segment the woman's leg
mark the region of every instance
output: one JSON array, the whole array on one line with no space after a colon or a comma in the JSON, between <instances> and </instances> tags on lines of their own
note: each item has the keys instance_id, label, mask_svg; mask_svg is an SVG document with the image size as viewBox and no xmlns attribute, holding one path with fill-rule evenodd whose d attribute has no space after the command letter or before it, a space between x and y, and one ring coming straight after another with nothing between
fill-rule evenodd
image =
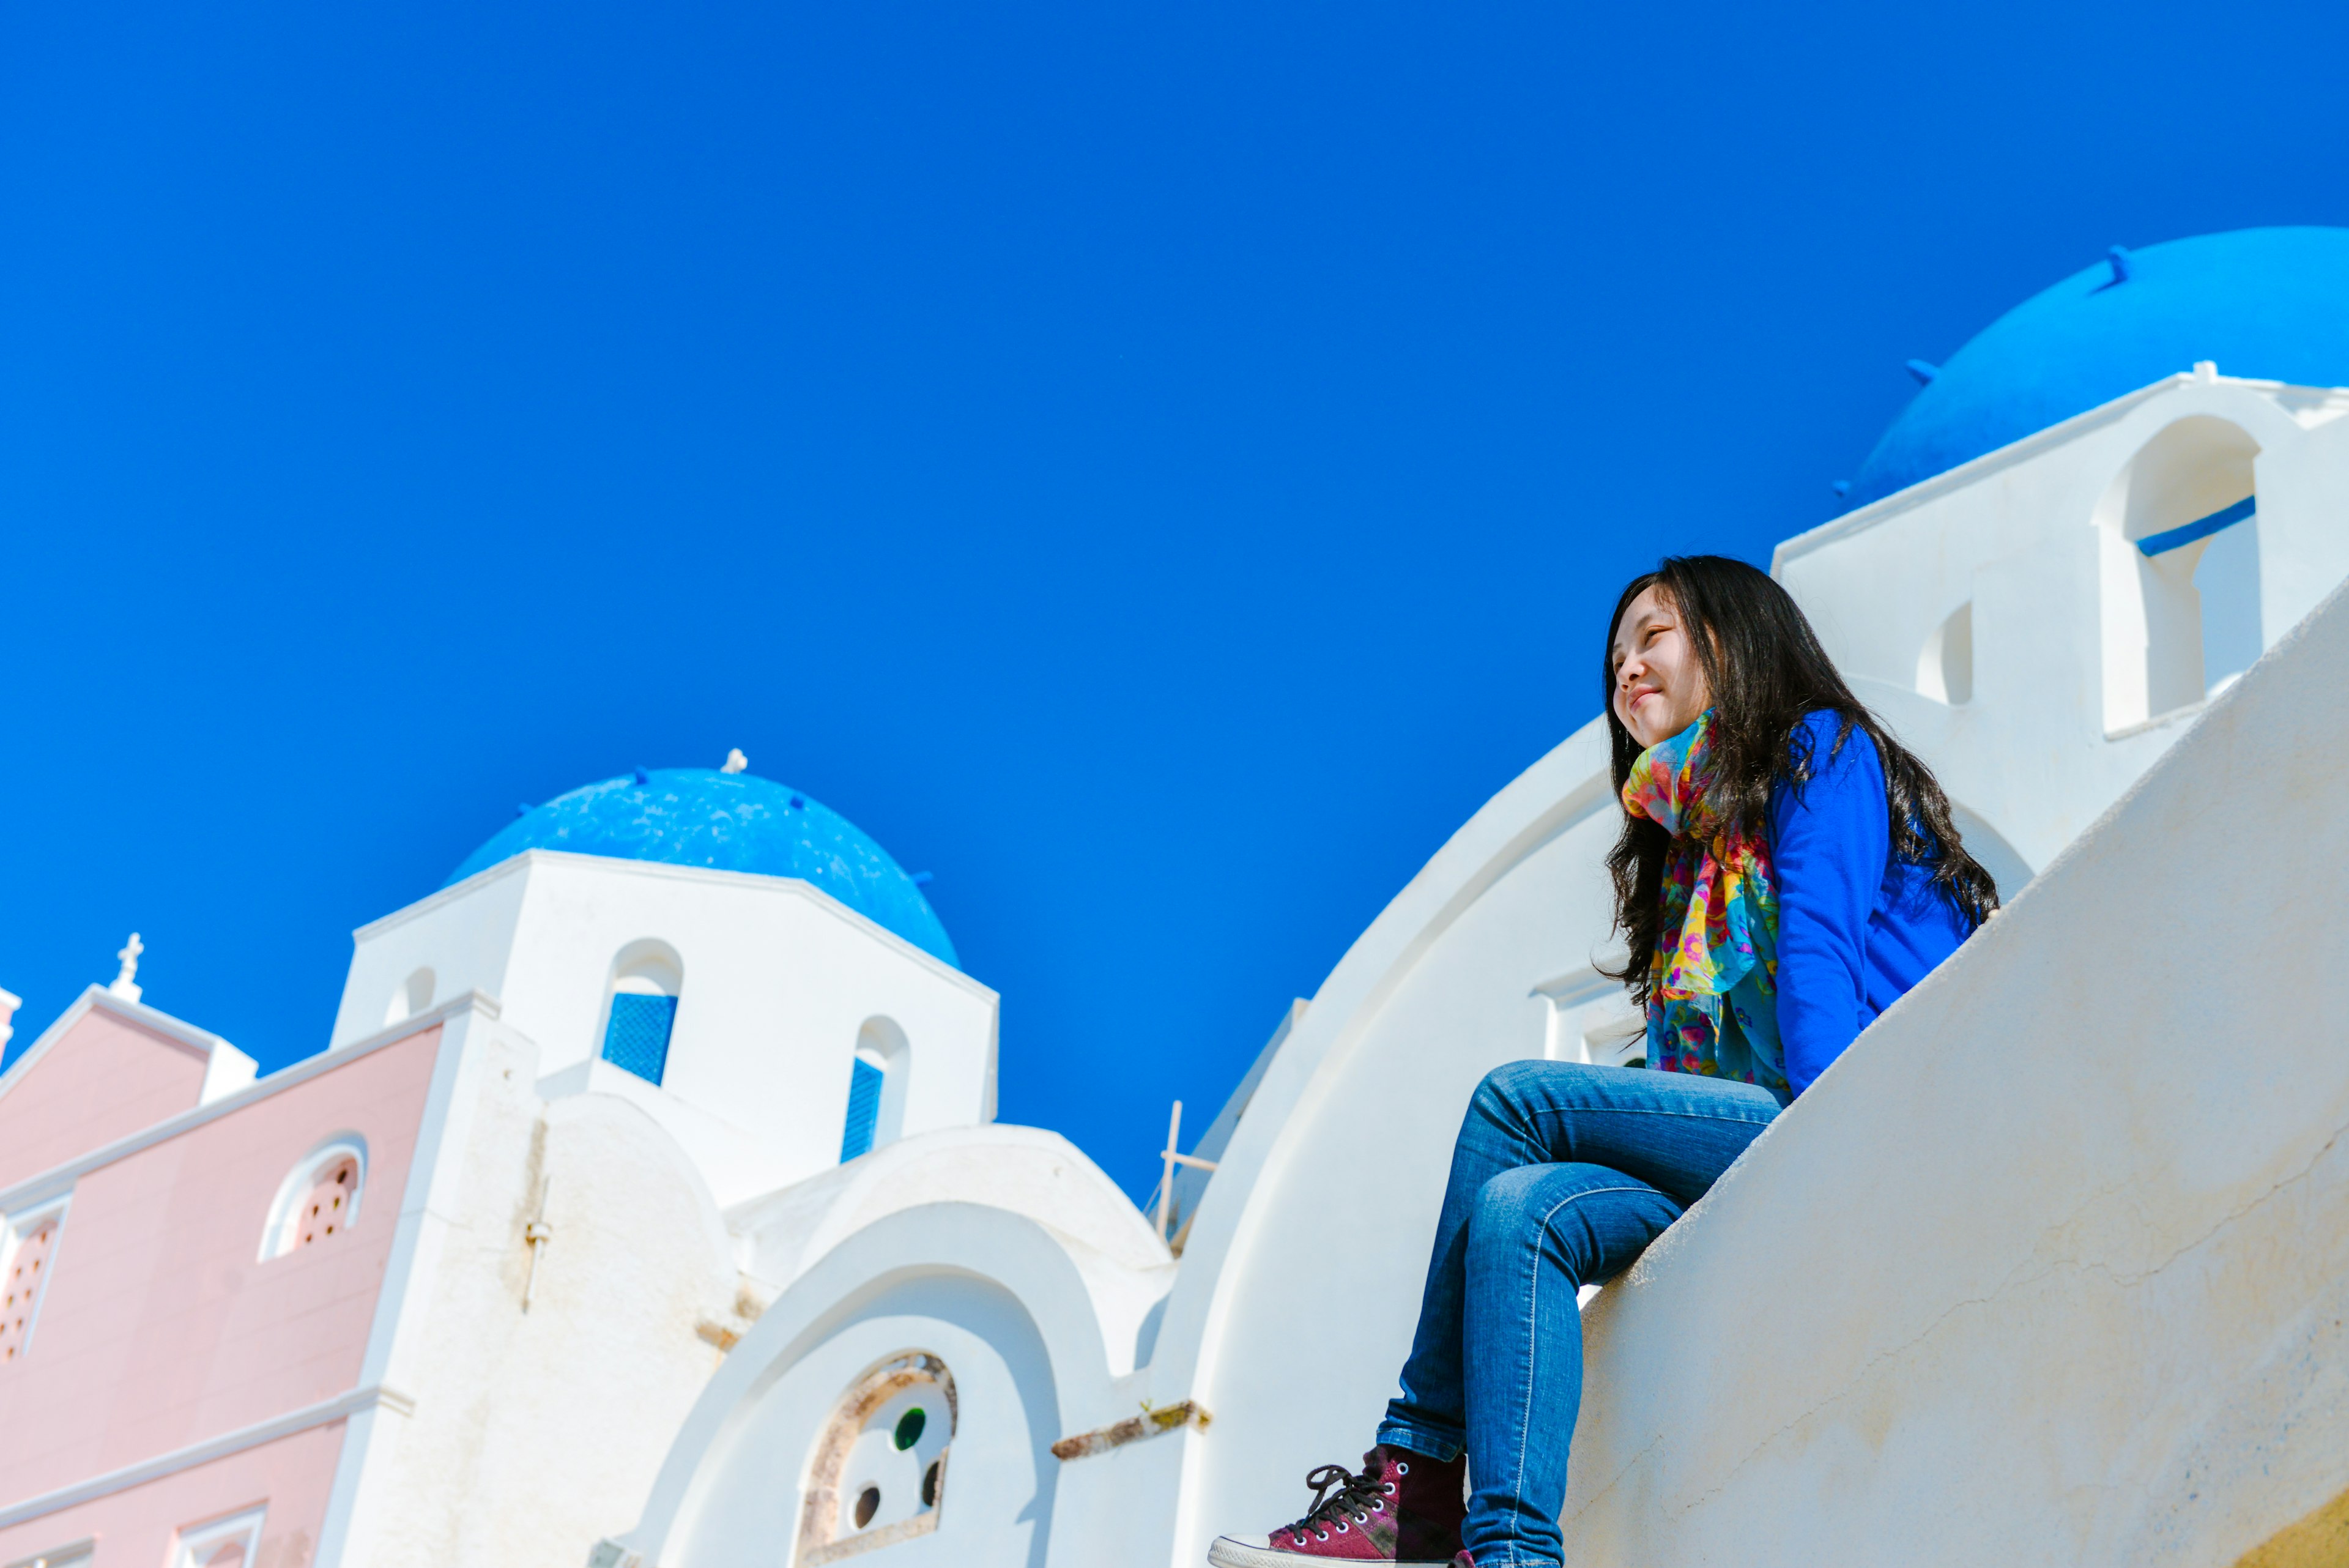
<instances>
[{"instance_id":1,"label":"woman's leg","mask_svg":"<svg viewBox=\"0 0 2349 1568\"><path fill-rule=\"evenodd\" d=\"M1568 1163L1521 1167L1495 1177L1480 1193L1467 1232L1465 1321L1469 1468L1475 1489L1462 1536L1478 1568L1557 1568L1563 1550L1558 1518L1565 1499L1568 1453L1581 1396L1582 1350L1578 1296L1580 1286L1616 1275L1682 1212L1682 1206L1653 1187L1602 1165Z\"/></svg>"},{"instance_id":2,"label":"woman's leg","mask_svg":"<svg viewBox=\"0 0 2349 1568\"><path fill-rule=\"evenodd\" d=\"M1400 1397L1391 1402L1376 1440L1448 1462L1467 1446L1469 1413L1463 1367L1468 1226L1487 1182L1521 1167L1570 1162L1607 1166L1654 1189L1682 1208L1693 1203L1760 1133L1780 1108L1773 1096L1757 1086L1683 1074L1526 1060L1488 1073L1472 1096L1455 1147L1426 1280L1417 1333L1402 1374Z\"/></svg>"}]
</instances>

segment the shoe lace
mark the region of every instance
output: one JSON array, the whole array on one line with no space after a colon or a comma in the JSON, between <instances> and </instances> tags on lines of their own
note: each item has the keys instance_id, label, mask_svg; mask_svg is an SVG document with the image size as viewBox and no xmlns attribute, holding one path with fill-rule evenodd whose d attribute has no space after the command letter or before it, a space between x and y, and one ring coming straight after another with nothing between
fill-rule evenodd
<instances>
[{"instance_id":1,"label":"shoe lace","mask_svg":"<svg viewBox=\"0 0 2349 1568\"><path fill-rule=\"evenodd\" d=\"M1381 1483L1371 1472L1351 1473L1340 1463L1322 1465L1309 1472L1305 1483L1315 1490L1316 1497L1305 1516L1289 1527L1294 1532L1335 1521L1340 1513L1350 1514L1369 1512L1382 1498Z\"/></svg>"}]
</instances>

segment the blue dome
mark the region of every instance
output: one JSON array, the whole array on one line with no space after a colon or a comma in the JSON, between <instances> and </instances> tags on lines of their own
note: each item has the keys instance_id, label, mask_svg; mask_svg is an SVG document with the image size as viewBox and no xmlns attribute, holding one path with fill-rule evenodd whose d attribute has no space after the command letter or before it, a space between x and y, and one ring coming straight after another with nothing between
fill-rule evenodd
<instances>
[{"instance_id":1,"label":"blue dome","mask_svg":"<svg viewBox=\"0 0 2349 1568\"><path fill-rule=\"evenodd\" d=\"M2125 254L2127 280L2116 283L2114 264L2101 261L2014 307L1956 351L1889 428L1854 479L1846 499L1850 507L1863 505L2206 360L2214 361L2222 374L2323 387L2349 386L2349 228L2274 227L2224 233L2156 244Z\"/></svg>"},{"instance_id":2,"label":"blue dome","mask_svg":"<svg viewBox=\"0 0 2349 1568\"><path fill-rule=\"evenodd\" d=\"M452 885L523 851L536 848L803 879L944 962L959 967L954 946L916 883L880 846L839 815L783 785L755 776L701 769L662 769L585 785L531 809L466 857L443 885Z\"/></svg>"}]
</instances>

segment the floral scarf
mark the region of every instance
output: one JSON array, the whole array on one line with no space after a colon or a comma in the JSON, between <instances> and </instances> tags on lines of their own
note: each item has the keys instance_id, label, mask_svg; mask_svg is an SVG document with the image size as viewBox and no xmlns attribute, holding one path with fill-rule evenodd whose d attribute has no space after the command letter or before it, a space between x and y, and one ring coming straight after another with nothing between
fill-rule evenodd
<instances>
[{"instance_id":1,"label":"floral scarf","mask_svg":"<svg viewBox=\"0 0 2349 1568\"><path fill-rule=\"evenodd\" d=\"M1626 811L1655 822L1674 836L1662 869L1663 914L1651 962L1651 997L1646 1007L1648 1066L1757 1083L1785 1100L1788 1093L1775 1010L1778 904L1767 841L1760 833L1727 833L1709 808L1712 710L1685 730L1649 748L1634 763L1620 794Z\"/></svg>"}]
</instances>

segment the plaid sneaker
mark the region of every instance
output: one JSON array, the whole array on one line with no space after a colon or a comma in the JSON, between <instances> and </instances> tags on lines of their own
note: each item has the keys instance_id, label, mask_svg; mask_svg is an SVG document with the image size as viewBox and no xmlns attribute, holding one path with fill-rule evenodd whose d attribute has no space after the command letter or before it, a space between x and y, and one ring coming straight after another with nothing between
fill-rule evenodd
<instances>
[{"instance_id":1,"label":"plaid sneaker","mask_svg":"<svg viewBox=\"0 0 2349 1568\"><path fill-rule=\"evenodd\" d=\"M1364 1454L1362 1471L1351 1474L1337 1464L1320 1466L1306 1478L1317 1495L1306 1516L1261 1537L1219 1537L1207 1554L1214 1568L1296 1568L1330 1563L1392 1563L1399 1568L1454 1568L1461 1552L1460 1532L1464 1513L1464 1458L1443 1463L1403 1449L1381 1445Z\"/></svg>"}]
</instances>

